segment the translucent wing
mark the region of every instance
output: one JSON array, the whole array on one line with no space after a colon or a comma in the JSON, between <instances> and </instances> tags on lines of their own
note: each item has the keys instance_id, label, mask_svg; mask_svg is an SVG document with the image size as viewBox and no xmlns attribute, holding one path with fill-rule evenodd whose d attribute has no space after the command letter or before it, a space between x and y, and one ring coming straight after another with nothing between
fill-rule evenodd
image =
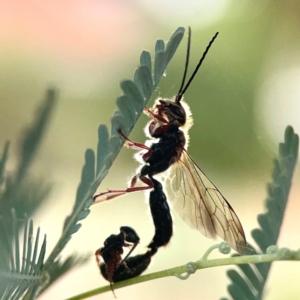
<instances>
[{"instance_id":1,"label":"translucent wing","mask_svg":"<svg viewBox=\"0 0 300 300\"><path fill-rule=\"evenodd\" d=\"M184 150L180 160L175 168L175 173L171 179L172 189L175 195L173 207L186 223L194 229L198 230L206 237L212 238L218 235L240 254L244 254L246 250L246 238L241 224L236 214L231 206L221 193L205 175L185 150Z\"/></svg>"}]
</instances>

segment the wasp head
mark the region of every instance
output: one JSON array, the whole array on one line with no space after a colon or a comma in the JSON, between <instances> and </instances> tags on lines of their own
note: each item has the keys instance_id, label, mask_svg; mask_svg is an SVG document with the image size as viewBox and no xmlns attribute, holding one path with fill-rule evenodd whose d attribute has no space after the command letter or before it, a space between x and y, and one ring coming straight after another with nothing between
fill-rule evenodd
<instances>
[{"instance_id":1,"label":"wasp head","mask_svg":"<svg viewBox=\"0 0 300 300\"><path fill-rule=\"evenodd\" d=\"M165 118L169 123L171 125L175 127L180 127L185 125L186 121L186 113L184 109L180 103L176 103L172 101L164 99L159 99L157 104L156 105L157 113Z\"/></svg>"}]
</instances>

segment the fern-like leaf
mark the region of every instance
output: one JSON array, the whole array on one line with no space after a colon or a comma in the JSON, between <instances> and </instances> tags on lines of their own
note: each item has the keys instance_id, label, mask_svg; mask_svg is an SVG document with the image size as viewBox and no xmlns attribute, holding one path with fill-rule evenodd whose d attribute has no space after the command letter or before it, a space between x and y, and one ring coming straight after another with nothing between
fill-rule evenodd
<instances>
[{"instance_id":1,"label":"fern-like leaf","mask_svg":"<svg viewBox=\"0 0 300 300\"><path fill-rule=\"evenodd\" d=\"M276 245L279 235L291 186L293 173L296 165L299 145L299 138L291 126L288 126L285 131L284 143L280 143L279 148L279 157L274 160L274 165L272 175L273 182L267 186L268 194L266 201L266 213L258 215L258 220L260 227L252 231L252 236L260 249L264 254L270 245ZM240 273L234 270L229 270L227 273L232 282L228 287L229 293L233 299L241 299L258 300L263 298L264 289L272 263L262 263L254 265L239 265ZM258 254L254 249L249 249L248 254Z\"/></svg>"},{"instance_id":2,"label":"fern-like leaf","mask_svg":"<svg viewBox=\"0 0 300 300\"><path fill-rule=\"evenodd\" d=\"M32 125L24 130L24 136L20 143L20 158L16 180L18 183L22 180L31 164L33 159L40 144L43 136L48 124L56 103L57 97L55 89L47 89L46 96L44 101L40 107L37 113L36 118Z\"/></svg>"},{"instance_id":3,"label":"fern-like leaf","mask_svg":"<svg viewBox=\"0 0 300 300\"><path fill-rule=\"evenodd\" d=\"M19 241L19 221L17 218L15 210L11 210L11 225L9 228L1 215L0 218L0 254L0 300L19 300L22 296L28 299L34 299L38 288L42 280L42 268L44 261L46 246L46 238L45 236L41 247L39 248L40 230L39 227L35 235L33 229L33 222L25 216L23 239L23 249L21 249Z\"/></svg>"},{"instance_id":4,"label":"fern-like leaf","mask_svg":"<svg viewBox=\"0 0 300 300\"><path fill-rule=\"evenodd\" d=\"M143 51L140 58L140 62L141 66L137 69L134 75L134 82L128 80L121 83L121 88L125 94L117 99L117 104L120 110L116 111L111 121L111 136L108 142L109 146L109 151L106 153L97 153L103 157L107 156L108 158L103 165L99 165L98 170L108 170L124 143L124 141L117 132L120 128L125 135L129 135L138 118L139 118L151 96L158 84L183 37L184 32L184 28L180 27L174 33L165 47L163 46L158 47L157 44L164 44L164 42L160 40L156 42L155 50L154 71L152 76L151 63L151 57L149 52ZM96 175L101 177L97 179L99 185L103 177L98 173ZM102 158L97 157L98 160L102 160ZM98 143L102 143L101 138Z\"/></svg>"},{"instance_id":5,"label":"fern-like leaf","mask_svg":"<svg viewBox=\"0 0 300 300\"><path fill-rule=\"evenodd\" d=\"M8 143L6 144L3 156L0 165L0 182L2 183L3 187L0 192L0 211L3 217L8 217L7 222L8 224L11 208L14 207L18 218L22 218L25 211L30 217L33 213L46 198L50 191L50 185L40 180L37 182L29 179L27 173L34 159L49 121L56 102L56 92L51 89L47 91L45 99L41 105L36 115L36 119L24 132L19 151L20 152L18 165L15 172L10 176L5 173L5 163L8 157Z\"/></svg>"},{"instance_id":6,"label":"fern-like leaf","mask_svg":"<svg viewBox=\"0 0 300 300\"><path fill-rule=\"evenodd\" d=\"M5 180L5 169L8 158L8 157L10 142L6 142L5 147L4 145L4 149L0 162L0 187L4 184Z\"/></svg>"}]
</instances>

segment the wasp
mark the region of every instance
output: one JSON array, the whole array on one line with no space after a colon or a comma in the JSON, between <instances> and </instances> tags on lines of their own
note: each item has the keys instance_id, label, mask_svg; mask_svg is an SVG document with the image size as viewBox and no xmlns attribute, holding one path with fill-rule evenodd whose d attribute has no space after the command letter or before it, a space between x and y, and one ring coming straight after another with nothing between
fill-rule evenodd
<instances>
[{"instance_id":1,"label":"wasp","mask_svg":"<svg viewBox=\"0 0 300 300\"><path fill-rule=\"evenodd\" d=\"M154 188L151 177L171 169L173 175L169 176L174 194L174 208L187 224L209 238L213 238L218 235L240 254L245 254L247 244L243 228L238 217L229 203L218 189L208 178L188 153L187 148L189 140L188 131L193 124L191 112L188 105L182 98L193 80L213 43L218 35L218 31L209 43L191 76L186 83L186 79L189 63L191 39L191 29L189 28L187 51L183 78L177 95L172 99L159 98L152 108L144 108L144 113L152 119L145 129L153 142L150 147L133 141L124 135L119 128L119 133L126 141L125 145L133 149L142 150L142 159L144 163L139 172L132 179L128 188L121 190L109 190L94 196L94 203L109 200L127 193ZM135 186L139 179L146 186Z\"/></svg>"}]
</instances>

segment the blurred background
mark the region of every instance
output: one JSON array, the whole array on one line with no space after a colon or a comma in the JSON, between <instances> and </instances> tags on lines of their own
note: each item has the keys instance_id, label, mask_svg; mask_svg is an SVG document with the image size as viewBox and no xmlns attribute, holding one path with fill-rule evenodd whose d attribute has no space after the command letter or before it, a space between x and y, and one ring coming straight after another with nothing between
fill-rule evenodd
<instances>
[{"instance_id":1,"label":"blurred background","mask_svg":"<svg viewBox=\"0 0 300 300\"><path fill-rule=\"evenodd\" d=\"M97 147L97 128L100 123L109 125L111 116L116 108L115 100L121 93L119 82L124 79L131 79L143 48L153 53L154 42L159 38L167 40L179 26L192 26L191 68L196 64L214 33L219 30L219 36L185 97L193 112L194 124L191 130L189 153L231 203L242 222L247 237L251 243L250 231L257 226L256 215L263 212L266 193L266 183L271 180L272 159L276 156L279 142L283 141L284 128L289 124L300 133L299 103L300 89L300 4L296 1L221 1L169 1L145 0L29 1L2 1L0 13L0 95L1 123L0 130L1 148L8 139L13 143L9 166L13 170L18 145L24 126L30 123L47 87L59 87L59 100L43 143L31 172L33 177L43 177L54 185L50 198L33 217L36 226L41 226L42 232L47 234L47 250L52 249L60 235L65 217L72 209L86 149ZM136 229L142 239L137 252L143 253L153 234L153 226L144 195L140 192L94 207L78 233L74 235L61 255L65 256L71 253L89 257L88 264L71 272L42 295L40 299L63 299L107 284L100 275L93 254L110 234L118 233L120 225L127 225ZM217 299L227 295L226 287L229 281L225 274L227 267L198 271L185 282L171 277L116 290L117 299ZM173 213L175 232L170 244L156 255L148 273L198 260L212 243L221 242L207 239L184 224L177 215ZM300 296L298 277L300 268L296 262L278 262L273 265L264 299L295 299ZM293 187L278 245L282 247L299 249L299 169L295 174ZM99 190L124 188L135 172L138 165L132 157L134 153L124 147ZM186 51L185 37L150 103L158 96L171 97L177 93L182 77ZM148 119L142 116L130 136L132 140L143 142L145 138L143 129ZM94 297L98 299L113 299L113 295L109 293Z\"/></svg>"}]
</instances>

